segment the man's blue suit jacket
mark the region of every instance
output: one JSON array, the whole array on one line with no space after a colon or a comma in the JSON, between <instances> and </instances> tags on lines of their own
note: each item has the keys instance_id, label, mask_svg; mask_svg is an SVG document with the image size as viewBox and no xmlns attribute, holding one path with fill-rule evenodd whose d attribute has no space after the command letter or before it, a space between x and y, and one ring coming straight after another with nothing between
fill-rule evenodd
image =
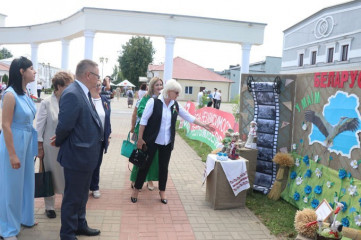
<instances>
[{"instance_id":1,"label":"man's blue suit jacket","mask_svg":"<svg viewBox=\"0 0 361 240\"><path fill-rule=\"evenodd\" d=\"M64 91L60 99L59 106L58 124L56 130L56 138L55 145L60 147L60 149L57 160L64 168L66 168L78 171L92 171L97 167L101 146L104 135L100 120L81 87L76 81L64 90Z\"/></svg>"}]
</instances>

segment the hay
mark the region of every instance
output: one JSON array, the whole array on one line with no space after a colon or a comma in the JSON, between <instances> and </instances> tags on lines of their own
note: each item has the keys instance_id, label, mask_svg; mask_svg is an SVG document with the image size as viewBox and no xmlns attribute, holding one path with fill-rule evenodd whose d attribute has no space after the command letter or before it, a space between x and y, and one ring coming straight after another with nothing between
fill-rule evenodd
<instances>
[{"instance_id":1,"label":"hay","mask_svg":"<svg viewBox=\"0 0 361 240\"><path fill-rule=\"evenodd\" d=\"M292 156L290 154L286 153L279 152L274 156L273 161L277 164L278 164L282 166L291 167L294 165L294 160Z\"/></svg>"},{"instance_id":2,"label":"hay","mask_svg":"<svg viewBox=\"0 0 361 240\"><path fill-rule=\"evenodd\" d=\"M281 166L278 171L276 177L276 181L275 181L273 186L271 190L267 196L268 198L276 201L277 200L280 198L281 192L282 183L285 167L283 166Z\"/></svg>"},{"instance_id":3,"label":"hay","mask_svg":"<svg viewBox=\"0 0 361 240\"><path fill-rule=\"evenodd\" d=\"M317 216L314 210L312 209L305 208L305 209L297 211L295 217L294 226L295 224L295 230L300 234L306 237L314 239L315 238L318 227L318 225L316 224L309 227L307 227L308 222L309 223L317 220Z\"/></svg>"}]
</instances>

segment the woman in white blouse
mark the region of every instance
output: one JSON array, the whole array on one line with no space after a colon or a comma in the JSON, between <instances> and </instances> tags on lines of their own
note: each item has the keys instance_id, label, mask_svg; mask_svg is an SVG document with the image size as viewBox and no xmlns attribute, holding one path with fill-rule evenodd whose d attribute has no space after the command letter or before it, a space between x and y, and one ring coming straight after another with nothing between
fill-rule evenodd
<instances>
[{"instance_id":1,"label":"woman in white blouse","mask_svg":"<svg viewBox=\"0 0 361 240\"><path fill-rule=\"evenodd\" d=\"M54 88L54 93L49 97L42 101L37 116L36 129L38 133L38 157L44 161L46 171L51 171L53 180L54 192L58 194L63 194L65 185L64 178L63 169L57 160L57 156L59 151L59 148L50 145L50 138L54 135L58 123L59 103L60 96L66 87L74 81L73 76L66 72L57 72L52 79L52 84ZM56 214L54 209L55 195L53 196L44 198L46 214L48 218L55 218Z\"/></svg>"},{"instance_id":2,"label":"woman in white blouse","mask_svg":"<svg viewBox=\"0 0 361 240\"><path fill-rule=\"evenodd\" d=\"M96 87L90 90L91 95L93 104L100 119L104 132L104 141L100 144L102 144L98 162L98 164L93 173L90 186L90 190L94 198L100 198L101 194L99 189L100 171L100 167L102 163L103 153L106 153L109 145L110 139L111 130L110 117L111 112L109 99L105 97L101 95L100 96L102 85L99 79Z\"/></svg>"},{"instance_id":3,"label":"woman in white blouse","mask_svg":"<svg viewBox=\"0 0 361 240\"><path fill-rule=\"evenodd\" d=\"M168 168L169 162L174 145L176 120L178 115L188 122L196 124L204 128L209 131L214 131L214 128L208 123L204 123L196 119L185 110L182 106L178 104L176 100L181 90L181 85L175 80L172 79L167 81L161 95L156 99L151 98L147 103L141 118L137 146L141 150L145 144L147 148L148 158L149 159L144 167L139 170L131 198L132 203L136 203L139 191L143 185L149 168L156 150L159 152L159 192L162 204L167 204L167 200L165 194L168 172Z\"/></svg>"}]
</instances>

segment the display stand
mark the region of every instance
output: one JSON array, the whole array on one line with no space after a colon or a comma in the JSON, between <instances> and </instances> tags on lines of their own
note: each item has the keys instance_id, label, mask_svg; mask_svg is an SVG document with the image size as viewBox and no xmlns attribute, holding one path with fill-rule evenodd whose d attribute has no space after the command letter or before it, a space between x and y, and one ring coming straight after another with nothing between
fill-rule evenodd
<instances>
[{"instance_id":1,"label":"display stand","mask_svg":"<svg viewBox=\"0 0 361 240\"><path fill-rule=\"evenodd\" d=\"M244 208L245 204L247 191L245 190L240 192L236 197L228 181L221 165L219 161L216 161L215 164L214 169L208 176L206 180L206 200L210 202L212 208L216 210L225 209L240 208ZM248 160L245 160L247 168L248 170Z\"/></svg>"},{"instance_id":2,"label":"display stand","mask_svg":"<svg viewBox=\"0 0 361 240\"><path fill-rule=\"evenodd\" d=\"M249 181L250 183L250 187L253 188L254 181L255 177L257 162L257 157L258 151L259 150L255 149L242 148L240 152L240 157L247 159L248 161L247 169Z\"/></svg>"}]
</instances>

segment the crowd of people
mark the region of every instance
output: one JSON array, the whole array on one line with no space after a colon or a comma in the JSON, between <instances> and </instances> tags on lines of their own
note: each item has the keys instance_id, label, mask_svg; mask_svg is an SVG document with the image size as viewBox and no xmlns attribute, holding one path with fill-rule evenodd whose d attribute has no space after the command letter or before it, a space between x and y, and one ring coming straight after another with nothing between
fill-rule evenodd
<instances>
[{"instance_id":1,"label":"crowd of people","mask_svg":"<svg viewBox=\"0 0 361 240\"><path fill-rule=\"evenodd\" d=\"M75 75L60 70L52 79L54 91L52 95L41 102L38 111L26 87L26 85L35 81L36 72L31 61L24 57L14 59L10 66L8 87L2 87L3 94L2 105L2 131L0 135L0 189L2 195L0 199L0 236L6 240L16 240L22 226L32 227L37 225L34 215L34 193L35 189L34 176L34 157L41 160L40 168L51 172L55 194L62 194L60 240L76 240L78 235L95 236L100 234L100 230L89 227L86 218L86 206L90 190L94 198L100 198L99 180L102 157L107 151L110 142L111 128L110 118L112 93L110 87L110 77L100 80L98 64L90 60L83 60L78 63ZM180 84L174 80L169 80L164 84L162 79L155 77L149 82L149 86L142 84L136 97L132 89L127 90L128 104L131 108L135 97L137 101L131 119L132 138L139 149L147 148L148 161L145 167L140 169L134 166L130 179L133 190L130 198L131 202L136 203L144 182L147 181L147 188L151 191L155 189L153 181L158 181L160 201L164 204L168 203L165 192L168 174L168 167L175 141L175 125L178 115L184 119L200 126L209 131L215 131L209 123L203 123L187 112L176 100L181 90ZM48 218L57 218L54 206L55 196L44 197L45 213ZM36 129L32 126L36 116ZM116 92L117 99L121 95Z\"/></svg>"}]
</instances>

